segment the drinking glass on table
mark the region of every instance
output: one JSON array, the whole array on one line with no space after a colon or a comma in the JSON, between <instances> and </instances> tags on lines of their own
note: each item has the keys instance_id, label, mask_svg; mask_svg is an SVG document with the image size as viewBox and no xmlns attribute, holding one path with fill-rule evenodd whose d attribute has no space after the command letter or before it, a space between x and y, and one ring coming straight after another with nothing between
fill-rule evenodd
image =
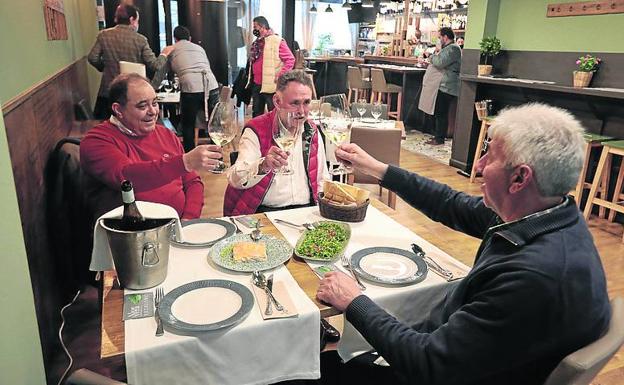
<instances>
[{"instance_id":1,"label":"drinking glass on table","mask_svg":"<svg viewBox=\"0 0 624 385\"><path fill-rule=\"evenodd\" d=\"M275 142L282 150L289 153L288 162L290 164L290 153L294 146L303 129L304 120L298 112L279 112L275 114L275 118L272 127L272 135ZM277 170L273 170L275 174L284 175L292 175L293 172L289 164Z\"/></svg>"},{"instance_id":2,"label":"drinking glass on table","mask_svg":"<svg viewBox=\"0 0 624 385\"><path fill-rule=\"evenodd\" d=\"M312 120L316 123L318 123L319 115L320 117L321 104L320 100L312 100L310 101L309 110L309 114Z\"/></svg>"},{"instance_id":3,"label":"drinking glass on table","mask_svg":"<svg viewBox=\"0 0 624 385\"><path fill-rule=\"evenodd\" d=\"M375 120L375 121L379 121L379 117L382 115L383 107L382 109L382 104L378 102L375 102L371 108L371 113Z\"/></svg>"},{"instance_id":4,"label":"drinking glass on table","mask_svg":"<svg viewBox=\"0 0 624 385\"><path fill-rule=\"evenodd\" d=\"M321 104L328 103L329 105L328 111L324 111L322 128L326 138L332 143L337 146L350 141L350 136L352 123L352 119L349 110L345 95L333 95L321 98ZM352 168L346 165L342 162L339 162L339 167L330 171L331 175L342 175L352 173Z\"/></svg>"},{"instance_id":5,"label":"drinking glass on table","mask_svg":"<svg viewBox=\"0 0 624 385\"><path fill-rule=\"evenodd\" d=\"M360 116L360 120L363 120L363 116L366 112L366 100L364 99L359 99L357 103L356 108L357 111Z\"/></svg>"},{"instance_id":6,"label":"drinking glass on table","mask_svg":"<svg viewBox=\"0 0 624 385\"><path fill-rule=\"evenodd\" d=\"M231 142L237 135L240 125L238 109L232 102L227 101L225 102L218 102L214 108L208 123L208 133L212 141L217 145L222 147ZM216 168L212 172L216 174L222 174L227 168L222 158Z\"/></svg>"},{"instance_id":7,"label":"drinking glass on table","mask_svg":"<svg viewBox=\"0 0 624 385\"><path fill-rule=\"evenodd\" d=\"M173 90L173 86L171 82L168 80L163 80L161 84L163 85L163 88L165 92L169 93Z\"/></svg>"}]
</instances>

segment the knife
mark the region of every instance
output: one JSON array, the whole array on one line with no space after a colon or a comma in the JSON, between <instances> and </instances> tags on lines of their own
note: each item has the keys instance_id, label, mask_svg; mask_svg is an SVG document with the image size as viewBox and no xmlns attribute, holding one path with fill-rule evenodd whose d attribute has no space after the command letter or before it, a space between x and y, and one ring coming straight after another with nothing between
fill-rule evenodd
<instances>
[{"instance_id":1,"label":"knife","mask_svg":"<svg viewBox=\"0 0 624 385\"><path fill-rule=\"evenodd\" d=\"M450 281L454 278L453 273L449 270L441 266L430 257L426 255L423 249L417 244L413 243L411 246L414 253L422 258L429 268L436 273L448 281Z\"/></svg>"},{"instance_id":2,"label":"knife","mask_svg":"<svg viewBox=\"0 0 624 385\"><path fill-rule=\"evenodd\" d=\"M282 305L277 301L273 295L272 291L273 283L273 274L270 274L267 279L267 288L268 290L271 294L271 299L274 303L277 310L286 313L288 313Z\"/></svg>"}]
</instances>

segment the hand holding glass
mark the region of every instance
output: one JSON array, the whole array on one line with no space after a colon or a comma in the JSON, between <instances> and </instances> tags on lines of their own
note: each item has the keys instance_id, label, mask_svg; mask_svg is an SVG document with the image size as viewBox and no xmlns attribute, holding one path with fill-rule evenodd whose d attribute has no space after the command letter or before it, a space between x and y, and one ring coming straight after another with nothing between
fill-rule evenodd
<instances>
[{"instance_id":1,"label":"hand holding glass","mask_svg":"<svg viewBox=\"0 0 624 385\"><path fill-rule=\"evenodd\" d=\"M210 117L208 124L208 132L210 137L215 144L222 147L232 141L237 136L239 125L239 117L238 110L232 102L219 102L216 105ZM224 172L227 167L221 158L218 166L211 172L219 174Z\"/></svg>"},{"instance_id":2,"label":"hand holding glass","mask_svg":"<svg viewBox=\"0 0 624 385\"><path fill-rule=\"evenodd\" d=\"M348 104L344 95L334 95L321 98L321 103L325 103L329 104L327 109L324 113L324 117L322 126L325 136L329 141L337 146L350 141L350 137L352 121L348 108ZM342 175L352 173L352 168L340 162L339 167L330 171L332 175Z\"/></svg>"}]
</instances>

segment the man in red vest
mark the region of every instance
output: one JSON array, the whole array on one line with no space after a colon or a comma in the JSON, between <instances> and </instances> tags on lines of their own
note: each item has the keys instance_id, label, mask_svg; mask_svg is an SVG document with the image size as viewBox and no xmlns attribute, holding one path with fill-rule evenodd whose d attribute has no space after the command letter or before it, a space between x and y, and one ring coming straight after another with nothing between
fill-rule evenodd
<instances>
[{"instance_id":1,"label":"man in red vest","mask_svg":"<svg viewBox=\"0 0 624 385\"><path fill-rule=\"evenodd\" d=\"M319 187L324 179L329 179L323 142L316 125L307 119L312 92L311 81L302 70L293 70L283 74L278 78L276 93L273 98L276 108L272 111L254 118L247 123L241 137L237 162L232 167L228 174L229 185L225 193L224 206L224 215L229 216L307 206L317 204ZM281 150L273 139L272 128L281 123L291 131L302 125L302 129L290 151ZM293 172L289 175L273 172L287 165Z\"/></svg>"}]
</instances>

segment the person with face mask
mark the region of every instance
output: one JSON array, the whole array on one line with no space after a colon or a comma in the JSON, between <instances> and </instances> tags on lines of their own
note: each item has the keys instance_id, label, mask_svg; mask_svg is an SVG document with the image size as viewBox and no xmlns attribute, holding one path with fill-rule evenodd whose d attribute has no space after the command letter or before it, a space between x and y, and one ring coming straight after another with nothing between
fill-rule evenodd
<instances>
[{"instance_id":1,"label":"person with face mask","mask_svg":"<svg viewBox=\"0 0 624 385\"><path fill-rule=\"evenodd\" d=\"M266 18L262 16L258 16L253 19L253 34L257 39L252 43L250 55L251 69L247 84L252 83L253 113L253 117L261 115L265 112L265 106L270 112L274 107L273 100L273 96L275 92L277 80L279 76L293 68L295 63L295 59L285 40L281 38L272 31Z\"/></svg>"},{"instance_id":2,"label":"person with face mask","mask_svg":"<svg viewBox=\"0 0 624 385\"><path fill-rule=\"evenodd\" d=\"M455 35L451 28L445 27L439 30L439 40L434 53L430 55L425 52L424 56L429 58L430 63L423 79L423 86L419 102L419 109L428 114L435 116L435 128L434 137L425 144L432 145L440 145L444 144L448 125L448 115L450 106L453 104L459 94L459 74L461 62L461 49L455 42ZM423 63L425 59L419 59L419 63Z\"/></svg>"},{"instance_id":3,"label":"person with face mask","mask_svg":"<svg viewBox=\"0 0 624 385\"><path fill-rule=\"evenodd\" d=\"M167 57L173 50L172 46L165 47L157 57L150 47L146 37L138 33L139 21L139 11L134 5L122 4L117 7L114 20L117 25L99 32L94 45L88 55L88 62L99 71L103 73L96 102L94 114L97 119L107 119L112 113L109 102L108 93L110 84L115 77L120 74L119 62L124 61L145 64L148 70L155 73L167 63Z\"/></svg>"}]
</instances>

